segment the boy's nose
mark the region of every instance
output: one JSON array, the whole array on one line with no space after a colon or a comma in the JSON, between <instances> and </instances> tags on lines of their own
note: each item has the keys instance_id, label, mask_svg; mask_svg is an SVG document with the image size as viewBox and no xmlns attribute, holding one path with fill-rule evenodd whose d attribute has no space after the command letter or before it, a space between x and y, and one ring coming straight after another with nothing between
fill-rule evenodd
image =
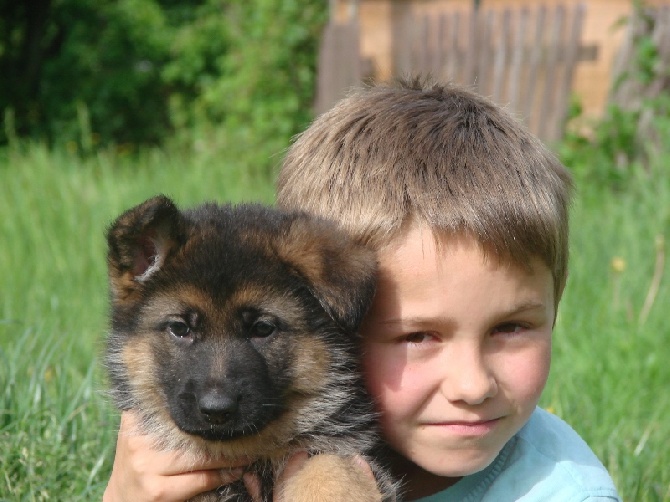
<instances>
[{"instance_id":1,"label":"boy's nose","mask_svg":"<svg viewBox=\"0 0 670 502\"><path fill-rule=\"evenodd\" d=\"M480 404L487 399L496 395L498 388L495 377L479 347L462 347L452 352L445 364L445 374L442 386L442 394L450 401L455 402L460 401L472 405Z\"/></svg>"}]
</instances>

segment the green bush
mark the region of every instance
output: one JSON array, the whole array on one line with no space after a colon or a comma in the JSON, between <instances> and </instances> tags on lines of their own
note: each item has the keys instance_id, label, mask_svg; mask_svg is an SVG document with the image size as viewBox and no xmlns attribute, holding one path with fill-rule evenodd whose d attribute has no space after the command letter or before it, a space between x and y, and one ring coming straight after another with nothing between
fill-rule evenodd
<instances>
[{"instance_id":1,"label":"green bush","mask_svg":"<svg viewBox=\"0 0 670 502\"><path fill-rule=\"evenodd\" d=\"M53 4L43 20L43 31L36 33L29 28L36 22L28 8L14 27L4 25L1 56L2 65L16 77L5 84L0 93L0 105L5 110L11 108L15 115L14 126L18 135L50 140L80 140L83 119L90 121L95 140L123 142L155 142L167 132L169 123L166 107L163 102L166 89L161 80L160 69L168 57L170 40L162 10L151 0L62 0ZM28 62L22 63L28 43L40 47ZM33 68L30 74L25 66Z\"/></svg>"},{"instance_id":2,"label":"green bush","mask_svg":"<svg viewBox=\"0 0 670 502\"><path fill-rule=\"evenodd\" d=\"M20 2L3 2L4 20L0 20L0 72L13 76L0 82L0 107L6 120L0 142L15 136L59 142L78 142L80 147L111 143L147 144L171 141L177 129L182 137L192 137L204 131L223 130L226 145L249 142L249 149L263 145L263 152L269 152L266 142L285 146L289 137L305 127L309 119L314 89L318 39L327 14L326 0L283 1L279 0L61 0L42 10L29 9ZM183 127L188 127L191 134L183 134Z\"/></svg>"},{"instance_id":3,"label":"green bush","mask_svg":"<svg viewBox=\"0 0 670 502\"><path fill-rule=\"evenodd\" d=\"M196 147L205 143L209 148L223 153L241 149L246 153L242 157L255 167L279 162L276 156L288 145L290 137L304 129L312 118L312 106L316 83L316 70L319 36L327 17L327 3L317 0L299 1L256 0L252 2L241 0L229 1L222 10L219 0L210 0L200 8L197 20L181 29L175 43L173 58L164 71L165 80L179 89L171 95L171 116L178 132L177 138ZM218 38L206 34L218 29L211 23L217 12L226 19L226 32L218 32ZM214 37L221 50L207 53ZM192 56L196 53L202 56L199 60Z\"/></svg>"},{"instance_id":4,"label":"green bush","mask_svg":"<svg viewBox=\"0 0 670 502\"><path fill-rule=\"evenodd\" d=\"M664 140L670 131L670 89L667 84L668 72L654 37L656 19L641 1L635 1L633 13L622 26L635 22L632 56L625 69L617 77L612 90L613 99L608 105L603 117L586 129L576 129L570 125L583 124L580 103L574 102L570 110L568 126L564 140L558 147L559 154L564 162L572 168L576 175L588 181L620 191L625 190L633 178L642 174L650 174L650 163L652 157L670 153L670 149ZM625 86L625 92L619 93Z\"/></svg>"}]
</instances>

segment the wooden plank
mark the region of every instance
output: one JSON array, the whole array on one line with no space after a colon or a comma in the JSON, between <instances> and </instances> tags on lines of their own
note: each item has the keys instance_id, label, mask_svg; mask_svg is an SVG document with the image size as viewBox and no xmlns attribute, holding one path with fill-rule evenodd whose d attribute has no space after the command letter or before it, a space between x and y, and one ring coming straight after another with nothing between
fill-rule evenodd
<instances>
[{"instance_id":1,"label":"wooden plank","mask_svg":"<svg viewBox=\"0 0 670 502\"><path fill-rule=\"evenodd\" d=\"M436 24L437 22L436 31L435 49L433 57L432 65L435 78L439 80L445 80L444 69L447 65L445 60L447 52L445 50L448 26L444 14L437 15Z\"/></svg>"},{"instance_id":2,"label":"wooden plank","mask_svg":"<svg viewBox=\"0 0 670 502\"><path fill-rule=\"evenodd\" d=\"M520 107L521 83L523 80L523 68L522 63L525 50L527 24L529 16L529 10L525 7L520 10L513 43L512 56L509 85L509 105L511 109L517 111Z\"/></svg>"},{"instance_id":3,"label":"wooden plank","mask_svg":"<svg viewBox=\"0 0 670 502\"><path fill-rule=\"evenodd\" d=\"M544 40L544 28L547 15L547 8L543 5L538 10L536 14L534 34L529 64L526 99L524 101L524 105L521 111L523 116L528 117L528 123L532 130L536 130L537 124L540 119L537 112L539 108L536 104L536 90L538 86L538 78L542 55L542 51Z\"/></svg>"},{"instance_id":4,"label":"wooden plank","mask_svg":"<svg viewBox=\"0 0 670 502\"><path fill-rule=\"evenodd\" d=\"M611 74L612 78L608 100L609 102L623 104L628 104L639 98L635 92L632 80L626 77L627 72L631 71L631 63L634 53L634 40L643 33L643 24L637 15L632 14L628 19L626 30L626 37L614 61Z\"/></svg>"},{"instance_id":5,"label":"wooden plank","mask_svg":"<svg viewBox=\"0 0 670 502\"><path fill-rule=\"evenodd\" d=\"M494 101L498 101L500 98L502 74L505 56L505 48L500 36L500 30L498 30L498 34L493 40L493 44L491 48L492 55L491 62L490 90L489 95ZM498 13L494 11L490 11L491 19L492 24L497 22L498 18Z\"/></svg>"},{"instance_id":6,"label":"wooden plank","mask_svg":"<svg viewBox=\"0 0 670 502\"><path fill-rule=\"evenodd\" d=\"M566 51L566 56L563 62L563 78L559 83L556 99L554 103L556 112L554 117L552 130L548 134L548 138L552 141L557 141L562 137L568 110L569 102L568 102L571 92L573 80L574 70L577 60L583 27L586 6L582 3L579 3L572 12L572 19L568 36Z\"/></svg>"},{"instance_id":7,"label":"wooden plank","mask_svg":"<svg viewBox=\"0 0 670 502\"><path fill-rule=\"evenodd\" d=\"M405 56L401 69L400 75L405 76L409 74L416 57L416 31L414 26L415 22L415 18L414 15L410 15L406 19L403 25L403 30L402 34L403 40L402 45L406 47Z\"/></svg>"},{"instance_id":8,"label":"wooden plank","mask_svg":"<svg viewBox=\"0 0 670 502\"><path fill-rule=\"evenodd\" d=\"M422 15L418 24L417 22L418 27L417 40L419 43L419 54L417 54L416 62L417 66L417 72L424 75L430 73L431 69L431 59L432 47L430 42L431 28L430 17L427 15Z\"/></svg>"},{"instance_id":9,"label":"wooden plank","mask_svg":"<svg viewBox=\"0 0 670 502\"><path fill-rule=\"evenodd\" d=\"M493 66L494 70L493 79L492 99L499 103L503 103L503 95L505 88L505 73L508 63L508 41L510 34L511 10L505 9L502 14L501 27L498 43L495 52L495 58Z\"/></svg>"},{"instance_id":10,"label":"wooden plank","mask_svg":"<svg viewBox=\"0 0 670 502\"><path fill-rule=\"evenodd\" d=\"M553 66L553 75L551 75L551 92L548 98L547 109L548 109L547 120L542 138L546 141L554 142L557 132L557 123L559 119L558 99L561 91L561 86L566 70L565 61L567 57L567 37L566 33L570 24L570 19L569 12L565 6L558 6L556 10L561 9L560 20L561 18L561 30L559 35L559 39L555 42L556 57Z\"/></svg>"},{"instance_id":11,"label":"wooden plank","mask_svg":"<svg viewBox=\"0 0 670 502\"><path fill-rule=\"evenodd\" d=\"M559 56L565 13L565 9L562 5L555 8L555 16L552 28L546 56L544 63L544 79L542 93L542 97L540 103L540 115L541 119L538 124L537 133L539 137L546 138L549 131L550 120L549 119L553 110L553 103L555 78Z\"/></svg>"},{"instance_id":12,"label":"wooden plank","mask_svg":"<svg viewBox=\"0 0 670 502\"><path fill-rule=\"evenodd\" d=\"M319 50L316 99L315 108L317 113L321 113L329 108L335 92L333 88L335 84L334 79L335 58L334 51L335 38L334 29L334 24L329 23L324 29Z\"/></svg>"},{"instance_id":13,"label":"wooden plank","mask_svg":"<svg viewBox=\"0 0 670 502\"><path fill-rule=\"evenodd\" d=\"M450 26L448 34L449 41L448 46L449 50L449 54L447 57L447 66L446 70L448 79L450 80L463 82L466 79L460 74L458 70L464 68L466 64L463 64L462 51L459 43L461 23L461 14L458 12L454 12L448 17Z\"/></svg>"},{"instance_id":14,"label":"wooden plank","mask_svg":"<svg viewBox=\"0 0 670 502\"><path fill-rule=\"evenodd\" d=\"M492 46L494 38L493 33L496 20L496 12L491 10L479 14L477 38L478 48L476 73L473 80L477 83L477 89L481 94L490 95L493 87L493 73L492 68L494 60L494 56L492 52Z\"/></svg>"},{"instance_id":15,"label":"wooden plank","mask_svg":"<svg viewBox=\"0 0 670 502\"><path fill-rule=\"evenodd\" d=\"M656 97L662 92L667 85L667 79L670 57L670 34L668 31L670 28L670 9L667 5L656 9L654 17L655 26L651 36L659 55L656 68L654 68L655 74L655 80L649 85L645 95L648 97Z\"/></svg>"},{"instance_id":16,"label":"wooden plank","mask_svg":"<svg viewBox=\"0 0 670 502\"><path fill-rule=\"evenodd\" d=\"M470 11L468 18L468 28L469 26L467 45L465 49L465 56L466 64L464 78L465 85L472 86L476 89L478 83L476 80L478 68L478 18L477 11Z\"/></svg>"},{"instance_id":17,"label":"wooden plank","mask_svg":"<svg viewBox=\"0 0 670 502\"><path fill-rule=\"evenodd\" d=\"M441 38L440 29L441 29L438 16L434 15L430 17L428 42L430 46L429 60L428 63L429 72L434 78L439 79L441 71L439 61L441 51L440 46L440 36Z\"/></svg>"},{"instance_id":18,"label":"wooden plank","mask_svg":"<svg viewBox=\"0 0 670 502\"><path fill-rule=\"evenodd\" d=\"M416 14L411 18L412 20L408 27L407 35L408 35L412 49L412 54L407 67L406 72L410 74L418 73L421 71L422 47L423 40L422 33L422 25L421 18Z\"/></svg>"},{"instance_id":19,"label":"wooden plank","mask_svg":"<svg viewBox=\"0 0 670 502\"><path fill-rule=\"evenodd\" d=\"M403 75L407 70L407 64L410 58L411 49L408 44L407 27L408 19L411 15L410 3L405 1L394 0L390 2L391 16L391 73L394 75Z\"/></svg>"},{"instance_id":20,"label":"wooden plank","mask_svg":"<svg viewBox=\"0 0 670 502\"><path fill-rule=\"evenodd\" d=\"M361 79L361 69L359 31L358 22L355 20L349 23L342 24L338 23L330 23L325 27L319 54L319 58L317 78L317 95L315 105L316 112L321 113L327 110L353 86L359 83Z\"/></svg>"}]
</instances>

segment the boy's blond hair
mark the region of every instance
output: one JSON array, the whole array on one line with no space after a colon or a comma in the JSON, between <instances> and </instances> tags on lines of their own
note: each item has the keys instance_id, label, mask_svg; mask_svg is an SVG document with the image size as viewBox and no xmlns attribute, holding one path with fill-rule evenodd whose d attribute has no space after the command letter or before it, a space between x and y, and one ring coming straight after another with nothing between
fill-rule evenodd
<instances>
[{"instance_id":1,"label":"boy's blond hair","mask_svg":"<svg viewBox=\"0 0 670 502\"><path fill-rule=\"evenodd\" d=\"M277 203L285 208L300 209L335 221L359 239L378 249L391 242L410 220L425 225L439 236L462 234L473 236L486 252L513 263L525 265L534 257L543 261L553 273L556 305L563 291L567 274L568 242L568 207L572 181L567 170L547 148L508 112L482 96L456 85L429 85L419 79L363 89L355 92L318 118L290 147L278 179Z\"/></svg>"}]
</instances>

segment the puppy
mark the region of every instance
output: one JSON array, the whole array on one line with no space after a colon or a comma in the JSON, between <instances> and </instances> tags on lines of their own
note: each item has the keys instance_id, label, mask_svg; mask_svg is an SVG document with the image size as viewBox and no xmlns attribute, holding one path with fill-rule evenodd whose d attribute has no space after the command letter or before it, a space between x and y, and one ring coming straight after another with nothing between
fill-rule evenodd
<instances>
[{"instance_id":1,"label":"puppy","mask_svg":"<svg viewBox=\"0 0 670 502\"><path fill-rule=\"evenodd\" d=\"M108 230L108 266L111 295L111 328L105 354L113 399L120 410L136 410L145 432L151 434L160 448L181 450L208 458L251 459L250 469L260 480L263 501L272 501L274 481L292 452L305 449L311 456L302 470L288 482L283 497L287 502L396 500L397 488L384 464L384 448L379 438L373 406L361 377L359 325L375 293L376 260L371 251L353 242L331 225L302 213L282 212L259 205L204 205L181 212L170 199L159 195L122 214ZM200 501L251 501L240 481L196 498ZM376 484L346 457L360 454L371 464Z\"/></svg>"}]
</instances>

